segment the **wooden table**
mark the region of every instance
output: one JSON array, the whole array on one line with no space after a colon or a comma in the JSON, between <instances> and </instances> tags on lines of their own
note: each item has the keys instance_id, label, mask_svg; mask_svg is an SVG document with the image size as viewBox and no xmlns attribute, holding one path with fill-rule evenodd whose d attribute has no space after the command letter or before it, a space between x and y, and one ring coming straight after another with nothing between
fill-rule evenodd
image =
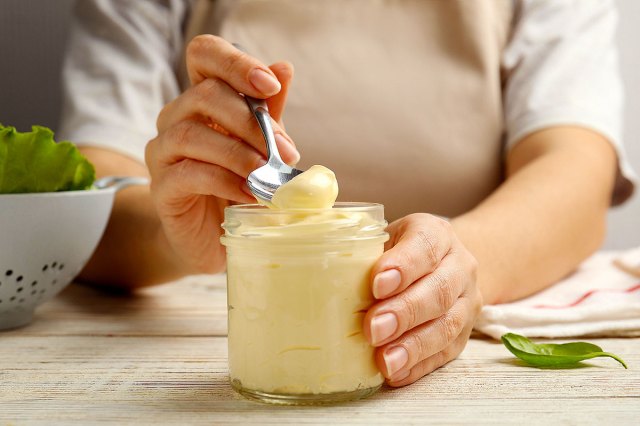
<instances>
[{"instance_id":1,"label":"wooden table","mask_svg":"<svg viewBox=\"0 0 640 426\"><path fill-rule=\"evenodd\" d=\"M89 288L73 285L38 310L33 325L0 334L0 425L45 424L84 424L102 422L121 424L215 424L238 423L283 424L343 423L452 424L508 423L527 424L640 424L640 339L589 339L622 356L631 368L626 371L611 359L590 360L584 367L565 370L544 370L527 367L513 358L502 345L490 340L472 339L460 358L411 386L400 389L384 389L369 399L330 407L280 407L251 402L234 393L227 381L226 348L226 303L223 277L198 276L143 291L135 297L104 294Z\"/></svg>"}]
</instances>

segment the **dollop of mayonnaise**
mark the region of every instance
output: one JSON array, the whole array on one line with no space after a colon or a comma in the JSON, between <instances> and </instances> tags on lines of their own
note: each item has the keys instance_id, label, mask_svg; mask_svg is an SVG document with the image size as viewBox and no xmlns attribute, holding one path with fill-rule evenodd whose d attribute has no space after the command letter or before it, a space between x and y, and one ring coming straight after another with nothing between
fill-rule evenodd
<instances>
[{"instance_id":1,"label":"dollop of mayonnaise","mask_svg":"<svg viewBox=\"0 0 640 426\"><path fill-rule=\"evenodd\" d=\"M277 189L271 201L272 207L283 210L298 209L332 209L338 195L338 186L336 177L333 171L321 165L314 165Z\"/></svg>"}]
</instances>

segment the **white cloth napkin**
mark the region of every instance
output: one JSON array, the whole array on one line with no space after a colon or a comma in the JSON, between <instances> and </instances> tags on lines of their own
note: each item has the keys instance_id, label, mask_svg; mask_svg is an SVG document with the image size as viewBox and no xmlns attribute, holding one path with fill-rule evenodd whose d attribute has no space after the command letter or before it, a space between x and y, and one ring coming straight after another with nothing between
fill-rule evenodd
<instances>
[{"instance_id":1,"label":"white cloth napkin","mask_svg":"<svg viewBox=\"0 0 640 426\"><path fill-rule=\"evenodd\" d=\"M496 339L505 333L511 332L531 337L561 338L583 336L640 336L640 247L624 251L605 251L596 253L581 264L573 274L545 290L529 297L515 302L484 307L476 324L475 329Z\"/></svg>"}]
</instances>

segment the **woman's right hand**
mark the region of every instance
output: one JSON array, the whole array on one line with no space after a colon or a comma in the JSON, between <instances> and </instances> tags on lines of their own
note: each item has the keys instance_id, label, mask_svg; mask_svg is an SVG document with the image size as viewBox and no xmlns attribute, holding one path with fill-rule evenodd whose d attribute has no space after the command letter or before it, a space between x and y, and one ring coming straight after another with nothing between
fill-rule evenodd
<instances>
[{"instance_id":1,"label":"woman's right hand","mask_svg":"<svg viewBox=\"0 0 640 426\"><path fill-rule=\"evenodd\" d=\"M162 235L188 271L195 273L220 272L224 268L225 253L219 241L225 207L234 202L244 203L255 202L245 183L248 173L266 163L266 146L258 125L240 93L267 100L280 153L285 163L296 164L299 155L290 137L285 133L281 119L293 70L289 63L282 62L267 66L218 37L210 35L200 35L188 44L186 58L191 87L163 108L157 120L158 135L148 143L145 155L151 178L151 194L162 225Z\"/></svg>"}]
</instances>

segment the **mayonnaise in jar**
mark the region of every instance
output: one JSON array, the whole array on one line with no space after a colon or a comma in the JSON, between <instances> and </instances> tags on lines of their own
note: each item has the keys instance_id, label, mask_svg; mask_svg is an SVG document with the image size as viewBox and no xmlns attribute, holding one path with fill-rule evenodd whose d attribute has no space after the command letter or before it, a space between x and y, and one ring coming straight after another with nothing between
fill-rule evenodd
<instances>
[{"instance_id":1,"label":"mayonnaise in jar","mask_svg":"<svg viewBox=\"0 0 640 426\"><path fill-rule=\"evenodd\" d=\"M247 205L231 206L225 210L224 235L221 240L227 250L229 369L232 386L245 396L267 402L285 404L321 404L361 398L374 393L384 381L374 362L374 351L363 335L362 324L365 313L374 301L371 291L371 268L383 252L384 243L388 238L382 205L361 203L334 203L338 192L335 177L331 171L321 166L314 166L280 188L274 195L271 206Z\"/></svg>"}]
</instances>

